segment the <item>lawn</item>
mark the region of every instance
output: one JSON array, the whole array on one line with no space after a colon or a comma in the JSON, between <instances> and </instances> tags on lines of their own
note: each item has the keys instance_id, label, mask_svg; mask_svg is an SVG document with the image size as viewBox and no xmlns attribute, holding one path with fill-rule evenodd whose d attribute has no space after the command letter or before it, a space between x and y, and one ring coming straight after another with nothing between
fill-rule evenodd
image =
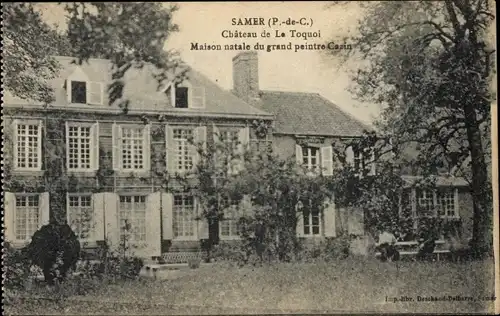
<instances>
[{"instance_id":1,"label":"lawn","mask_svg":"<svg viewBox=\"0 0 500 316\"><path fill-rule=\"evenodd\" d=\"M145 279L103 286L95 293L61 299L51 299L43 292L36 295L31 294L6 292L7 299L3 308L7 314L192 314L290 313L401 312L437 313L462 313L493 312L493 302L480 298L494 295L493 262L456 263L440 262L400 262L398 271L393 263L347 259L338 262L307 264L278 264L269 266L240 268L222 264L216 264L186 271L177 279L157 280ZM471 296L473 301L416 302L417 297ZM386 302L386 298L401 298L402 295L415 301Z\"/></svg>"}]
</instances>

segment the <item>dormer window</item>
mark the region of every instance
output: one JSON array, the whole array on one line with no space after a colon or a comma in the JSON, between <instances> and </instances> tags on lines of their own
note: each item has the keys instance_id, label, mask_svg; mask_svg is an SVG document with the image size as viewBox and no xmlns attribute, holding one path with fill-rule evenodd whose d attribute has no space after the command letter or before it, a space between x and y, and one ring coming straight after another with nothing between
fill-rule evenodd
<instances>
[{"instance_id":1,"label":"dormer window","mask_svg":"<svg viewBox=\"0 0 500 316\"><path fill-rule=\"evenodd\" d=\"M189 102L189 92L188 87L180 87L178 85L175 89L175 107L178 108L188 108Z\"/></svg>"},{"instance_id":2,"label":"dormer window","mask_svg":"<svg viewBox=\"0 0 500 316\"><path fill-rule=\"evenodd\" d=\"M176 84L171 84L165 91L168 96L170 96L170 100L173 107L178 108L205 108L205 88L202 86L196 86L185 80L184 82Z\"/></svg>"},{"instance_id":3,"label":"dormer window","mask_svg":"<svg viewBox=\"0 0 500 316\"><path fill-rule=\"evenodd\" d=\"M71 103L75 103L86 104L87 102L87 93L86 82L82 81L71 81Z\"/></svg>"},{"instance_id":4,"label":"dormer window","mask_svg":"<svg viewBox=\"0 0 500 316\"><path fill-rule=\"evenodd\" d=\"M92 81L83 71L80 67L77 67L73 73L66 79L65 86L67 93L67 98L69 103L74 104L86 104L103 105L103 83L96 81Z\"/></svg>"}]
</instances>

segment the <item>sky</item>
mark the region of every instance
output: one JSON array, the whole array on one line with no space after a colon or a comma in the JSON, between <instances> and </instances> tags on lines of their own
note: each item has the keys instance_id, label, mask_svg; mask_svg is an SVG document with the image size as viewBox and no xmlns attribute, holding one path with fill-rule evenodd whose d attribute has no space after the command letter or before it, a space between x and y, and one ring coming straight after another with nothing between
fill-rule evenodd
<instances>
[{"instance_id":1,"label":"sky","mask_svg":"<svg viewBox=\"0 0 500 316\"><path fill-rule=\"evenodd\" d=\"M338 7L327 7L327 2L233 2L229 3L217 2L187 2L178 4L179 10L174 13L174 22L179 25L180 31L171 35L164 48L177 50L184 61L227 90L232 89L232 59L239 51L219 51L191 50L191 43L207 43L224 45L245 43L253 46L258 42L266 45L292 42L292 45L308 43L323 43L331 39L336 43L350 31L354 31L358 20L363 16L356 4ZM271 90L309 92L318 93L335 103L344 111L370 125L381 109L378 105L358 103L347 90L352 82L349 78L348 72L350 68L346 66L340 67L338 62L317 50L305 50L297 52L280 50L271 52L259 51L259 82L261 90ZM290 18L294 21L304 17L312 26L263 25L251 26L233 26L232 18L263 17L266 25L271 18L277 18L280 22ZM52 22L64 22L64 12L53 3L41 4L44 17ZM259 38L223 38L221 34L223 30L247 32L257 32ZM291 30L321 33L321 37L308 39L290 38ZM265 29L272 34L271 38L259 37ZM274 38L276 31L285 33L286 38Z\"/></svg>"}]
</instances>

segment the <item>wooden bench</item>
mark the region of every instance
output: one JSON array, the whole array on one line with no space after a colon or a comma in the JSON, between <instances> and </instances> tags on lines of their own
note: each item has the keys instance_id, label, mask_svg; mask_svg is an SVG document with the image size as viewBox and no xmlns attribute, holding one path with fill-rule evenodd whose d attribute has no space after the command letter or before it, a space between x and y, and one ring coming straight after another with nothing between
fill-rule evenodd
<instances>
[{"instance_id":1,"label":"wooden bench","mask_svg":"<svg viewBox=\"0 0 500 316\"><path fill-rule=\"evenodd\" d=\"M398 249L404 248L409 248L418 247L419 243L416 241L405 241L401 242L396 242L395 246L399 251L400 255L403 256L414 256L418 254L418 250L400 250ZM436 243L436 249L434 249L433 254L436 254L436 258L438 262L440 259L440 255L450 253L450 250L446 249L439 249L439 246L441 246L445 244L445 240L438 240L434 243ZM380 252L376 252L375 254L377 257L380 256Z\"/></svg>"}]
</instances>

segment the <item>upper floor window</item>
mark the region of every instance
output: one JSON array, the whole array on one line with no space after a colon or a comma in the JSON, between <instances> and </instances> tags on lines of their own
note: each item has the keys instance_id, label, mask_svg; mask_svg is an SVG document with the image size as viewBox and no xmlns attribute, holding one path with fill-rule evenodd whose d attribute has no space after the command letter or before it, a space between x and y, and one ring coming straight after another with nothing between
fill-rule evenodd
<instances>
[{"instance_id":1,"label":"upper floor window","mask_svg":"<svg viewBox=\"0 0 500 316\"><path fill-rule=\"evenodd\" d=\"M205 108L205 90L204 86L194 85L187 80L181 83L172 84L168 87L166 91L167 95L170 95L171 100L171 104L176 108Z\"/></svg>"},{"instance_id":2,"label":"upper floor window","mask_svg":"<svg viewBox=\"0 0 500 316\"><path fill-rule=\"evenodd\" d=\"M97 123L93 124L85 123L71 123L66 123L67 168L71 171L79 171L96 170L98 167L98 160L99 144L98 140L99 136L99 126Z\"/></svg>"},{"instance_id":3,"label":"upper floor window","mask_svg":"<svg viewBox=\"0 0 500 316\"><path fill-rule=\"evenodd\" d=\"M142 125L125 125L121 126L114 123L113 132L113 148L114 146L113 162L115 170L130 171L147 171L150 167L150 125L140 126Z\"/></svg>"},{"instance_id":4,"label":"upper floor window","mask_svg":"<svg viewBox=\"0 0 500 316\"><path fill-rule=\"evenodd\" d=\"M194 165L194 147L191 143L193 140L193 130L188 128L175 128L173 131L173 138L175 145L175 160L176 170L180 172L190 171Z\"/></svg>"},{"instance_id":5,"label":"upper floor window","mask_svg":"<svg viewBox=\"0 0 500 316\"><path fill-rule=\"evenodd\" d=\"M331 145L317 145L319 146L311 145L296 145L296 157L297 163L309 170L309 174L312 175L321 173L326 176L329 176L333 174L333 150Z\"/></svg>"},{"instance_id":6,"label":"upper floor window","mask_svg":"<svg viewBox=\"0 0 500 316\"><path fill-rule=\"evenodd\" d=\"M15 138L14 145L14 156L15 169L20 170L41 170L42 160L42 146L41 142L42 132L41 121L22 121L16 120L14 123Z\"/></svg>"},{"instance_id":7,"label":"upper floor window","mask_svg":"<svg viewBox=\"0 0 500 316\"><path fill-rule=\"evenodd\" d=\"M71 81L71 103L77 103L86 104L87 102L87 91L86 82L82 81Z\"/></svg>"},{"instance_id":8,"label":"upper floor window","mask_svg":"<svg viewBox=\"0 0 500 316\"><path fill-rule=\"evenodd\" d=\"M303 165L309 169L314 171L318 170L319 166L319 161L320 157L319 152L319 148L309 147L302 147Z\"/></svg>"},{"instance_id":9,"label":"upper floor window","mask_svg":"<svg viewBox=\"0 0 500 316\"><path fill-rule=\"evenodd\" d=\"M94 104L99 105L103 104L103 83L96 81L92 81L83 70L78 66L73 73L68 77L65 83L67 92L68 102L75 104Z\"/></svg>"}]
</instances>

